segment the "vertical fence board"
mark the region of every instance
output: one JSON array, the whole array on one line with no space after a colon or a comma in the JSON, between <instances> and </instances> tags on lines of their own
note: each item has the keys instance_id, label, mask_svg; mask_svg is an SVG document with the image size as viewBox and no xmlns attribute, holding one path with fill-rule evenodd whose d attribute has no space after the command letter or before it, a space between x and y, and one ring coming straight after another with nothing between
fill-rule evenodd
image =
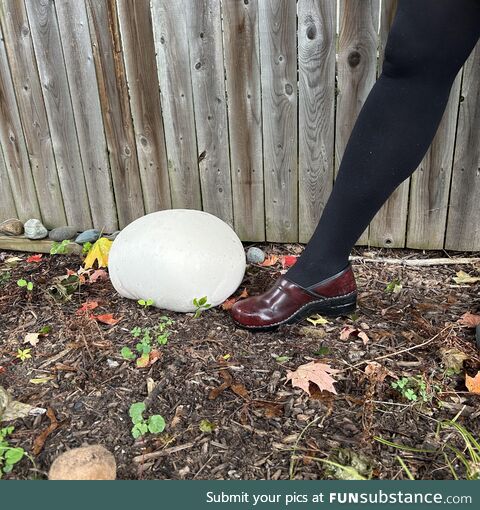
<instances>
[{"instance_id":1,"label":"vertical fence board","mask_svg":"<svg viewBox=\"0 0 480 510\"><path fill-rule=\"evenodd\" d=\"M260 65L258 21L258 0L252 0L247 3L222 0L226 77L227 85L229 133L230 137L232 184L234 219L235 230L241 239L248 239L252 241L265 241L264 200L262 140Z\"/></svg>"},{"instance_id":2,"label":"vertical fence board","mask_svg":"<svg viewBox=\"0 0 480 510\"><path fill-rule=\"evenodd\" d=\"M298 242L298 196L297 183L298 179L297 158L297 76L296 53L296 3L288 0L262 0L259 5L260 49L261 58L263 135L264 143L265 212L266 218L266 240L273 241L280 239L284 242Z\"/></svg>"},{"instance_id":3,"label":"vertical fence board","mask_svg":"<svg viewBox=\"0 0 480 510\"><path fill-rule=\"evenodd\" d=\"M377 31L379 12L379 0L340 0L340 28L338 54L338 88L336 118L335 158L335 165L337 173L347 143L358 115L376 79L377 55ZM368 244L368 226L357 241L356 244Z\"/></svg>"},{"instance_id":4,"label":"vertical fence board","mask_svg":"<svg viewBox=\"0 0 480 510\"><path fill-rule=\"evenodd\" d=\"M3 34L0 34L0 143L2 147L6 167L19 219L24 220L31 218L41 218L40 211L24 138L21 121L19 115L4 42Z\"/></svg>"},{"instance_id":5,"label":"vertical fence board","mask_svg":"<svg viewBox=\"0 0 480 510\"><path fill-rule=\"evenodd\" d=\"M118 12L130 99L131 108L135 131L138 157L144 194L145 208L147 213L170 208L172 204L170 190L165 143L165 138L160 99L159 85L157 75L155 49L149 0L117 0Z\"/></svg>"},{"instance_id":6,"label":"vertical fence board","mask_svg":"<svg viewBox=\"0 0 480 510\"><path fill-rule=\"evenodd\" d=\"M186 0L184 9L187 14L187 30L190 49L190 66L192 79L195 117L200 178L202 189L202 202L204 210L217 216L233 227L233 213L227 114L226 107L225 81L220 4L217 0Z\"/></svg>"},{"instance_id":7,"label":"vertical fence board","mask_svg":"<svg viewBox=\"0 0 480 510\"><path fill-rule=\"evenodd\" d=\"M478 131L480 124L480 44L477 44L464 67L461 95L463 99L460 104L451 189L450 202L445 241L445 248L455 250L480 250L480 209L479 205L480 189L480 139Z\"/></svg>"},{"instance_id":8,"label":"vertical fence board","mask_svg":"<svg viewBox=\"0 0 480 510\"><path fill-rule=\"evenodd\" d=\"M92 51L87 17L84 0L72 2L68 0L56 0L55 4L66 69L70 87L70 92L74 113L80 149L94 224L108 232L116 230L118 225L104 130Z\"/></svg>"},{"instance_id":9,"label":"vertical fence board","mask_svg":"<svg viewBox=\"0 0 480 510\"><path fill-rule=\"evenodd\" d=\"M298 4L298 56L299 80L299 241L305 243L309 241L316 227L332 189L334 177L333 158L334 153L335 77L336 54L335 50L336 30L336 2L331 0L300 0Z\"/></svg>"},{"instance_id":10,"label":"vertical fence board","mask_svg":"<svg viewBox=\"0 0 480 510\"><path fill-rule=\"evenodd\" d=\"M134 220L145 214L141 183L132 121L122 51L119 39L119 31L117 21L117 14L114 0L88 0L86 5L90 28L91 37L102 112L108 149L118 215L119 227L122 228Z\"/></svg>"},{"instance_id":11,"label":"vertical fence board","mask_svg":"<svg viewBox=\"0 0 480 510\"><path fill-rule=\"evenodd\" d=\"M43 90L43 96L49 124L52 143L62 189L67 217L71 224L80 228L88 228L92 226L90 210L75 126L67 78L63 60L63 56L53 2L49 0L41 0L33 2L27 1L25 5L28 17L38 70Z\"/></svg>"},{"instance_id":12,"label":"vertical fence board","mask_svg":"<svg viewBox=\"0 0 480 510\"><path fill-rule=\"evenodd\" d=\"M7 170L6 168L2 150L0 145L0 223L6 219L16 217L17 213L9 180Z\"/></svg>"},{"instance_id":13,"label":"vertical fence board","mask_svg":"<svg viewBox=\"0 0 480 510\"><path fill-rule=\"evenodd\" d=\"M16 98L33 176L42 217L45 225L50 227L65 223L66 219L62 194L58 177L40 83L37 72L35 60L25 8L23 1L3 1L0 5L0 18L13 81L16 93Z\"/></svg>"},{"instance_id":14,"label":"vertical fence board","mask_svg":"<svg viewBox=\"0 0 480 510\"><path fill-rule=\"evenodd\" d=\"M186 28L185 9L182 2L171 2L167 0L153 0L152 5L152 18L157 60L158 79L160 84L163 115L167 151L171 193L173 208L179 208L202 209L202 203L200 187L200 177L198 171L198 157L193 104L193 97L189 59L189 52Z\"/></svg>"}]
</instances>

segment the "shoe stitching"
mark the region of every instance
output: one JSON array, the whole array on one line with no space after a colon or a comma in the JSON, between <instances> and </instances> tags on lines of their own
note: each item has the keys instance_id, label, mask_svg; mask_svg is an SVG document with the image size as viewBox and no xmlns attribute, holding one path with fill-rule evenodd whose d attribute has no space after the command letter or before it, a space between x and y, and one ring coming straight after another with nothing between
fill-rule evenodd
<instances>
[{"instance_id":1,"label":"shoe stitching","mask_svg":"<svg viewBox=\"0 0 480 510\"><path fill-rule=\"evenodd\" d=\"M304 308L309 305L316 303L322 303L325 299L321 300L317 300L309 302L303 305L292 314L288 317L278 322L262 326L254 326L244 325L233 319L235 323L239 324L240 326L252 329L257 328L266 328L275 326L283 323L287 321L292 317L299 312ZM332 297L327 299L334 299L342 297L347 297L351 295L356 294L357 291L352 291L350 293Z\"/></svg>"}]
</instances>

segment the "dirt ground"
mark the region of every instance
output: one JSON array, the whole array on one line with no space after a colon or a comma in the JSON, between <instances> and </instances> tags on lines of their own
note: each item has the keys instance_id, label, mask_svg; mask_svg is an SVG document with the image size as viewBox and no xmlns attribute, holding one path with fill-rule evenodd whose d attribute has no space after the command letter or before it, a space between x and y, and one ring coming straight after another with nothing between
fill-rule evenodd
<instances>
[{"instance_id":1,"label":"dirt ground","mask_svg":"<svg viewBox=\"0 0 480 510\"><path fill-rule=\"evenodd\" d=\"M456 322L465 312L480 313L479 283L456 284L452 277L462 270L473 276L480 276L480 264L411 267L360 260L352 262L359 293L357 314L316 325L307 320L268 332L254 332L235 327L227 310L218 307L201 312L199 317L141 306L116 294L108 279L82 285L65 301L51 294L57 277L79 269L83 260L78 256L46 255L38 262L26 262L30 254L0 252L0 382L17 400L50 410L48 414L16 420L10 443L32 453L36 466L24 458L6 478L17 479L45 478L53 459L62 451L85 444L101 443L114 453L118 466L118 479L320 479L356 475L384 479L406 479L408 470L415 479L465 478L466 468L452 448L469 453L458 429L440 424L453 418L478 439L480 435L480 396L466 391L465 374L476 375L480 368L480 358L475 339L475 331ZM136 348L131 329L156 326L164 315L173 320L167 345L158 346L159 358L148 368L138 368L119 353L122 347ZM317 359L337 369L336 395L311 388L312 396L286 381L287 371ZM164 432L133 439L128 411L132 402L146 402L146 415L161 414L167 424ZM268 267L249 265L237 295L246 288L250 296L266 290L279 274L280 264ZM356 248L352 254L410 259L480 255L471 253ZM84 302L97 301L96 314L112 314L119 322L110 326L77 312ZM423 391L412 382L418 401L411 401L391 385L402 378L423 382ZM301 244L255 244L270 254L299 254ZM462 352L465 358L460 369L450 370L445 348ZM50 333L39 336L37 345L24 344L25 336L50 326ZM343 327L352 326L367 334L339 338ZM16 285L20 278L35 283L32 292ZM396 279L402 284L398 292L386 292L386 286ZM17 352L30 347L31 359L19 360ZM15 266L7 262L10 257L21 257ZM53 420L57 421L48 435L44 433ZM388 446L383 441L395 442L399 447Z\"/></svg>"}]
</instances>

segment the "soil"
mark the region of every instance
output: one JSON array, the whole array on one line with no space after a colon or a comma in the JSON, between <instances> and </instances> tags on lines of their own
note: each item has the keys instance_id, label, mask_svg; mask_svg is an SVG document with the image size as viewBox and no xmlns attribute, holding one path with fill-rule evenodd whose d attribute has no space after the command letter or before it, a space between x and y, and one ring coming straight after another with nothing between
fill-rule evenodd
<instances>
[{"instance_id":1,"label":"soil","mask_svg":"<svg viewBox=\"0 0 480 510\"><path fill-rule=\"evenodd\" d=\"M34 465L25 457L6 478L17 479L45 478L54 458L68 449L87 444L103 444L115 455L120 479L318 479L343 477L347 471L330 466L325 460L353 466L361 476L384 479L404 479L408 477L397 457L401 457L415 479L445 479L466 476L465 468L449 447L465 450L466 445L453 427L439 428L442 421L454 419L478 438L480 434L480 395L466 391L465 374L475 376L480 368L480 358L475 339L475 330L457 322L465 312L480 313L479 283L456 284L453 278L461 269L473 276L480 275L480 264L412 267L361 260L351 262L359 289L357 313L316 325L306 319L296 325L283 325L273 331L255 332L236 327L227 311L220 306L203 311L198 317L140 305L117 295L108 279L82 285L66 300L59 300L50 293L56 277L81 268L80 256L44 255L40 262L27 262L28 254L0 251L0 383L17 400L47 409L49 413L15 420L10 444L23 447L34 457ZM138 368L119 353L124 345L135 351L136 340L130 330L156 326L164 315L173 320L167 345L158 346L159 358L148 368ZM310 385L311 396L285 379L288 372L316 359L337 369L334 395ZM128 411L132 402L146 402L145 417L160 413L167 424L164 432L133 439ZM236 297L246 288L250 296L267 290L283 268L278 264L268 267L249 265ZM351 254L409 259L479 255L474 253L355 248ZM417 402L406 399L391 384L402 377L421 377L425 384L425 402L416 388ZM301 244L256 244L270 254L300 254ZM443 349L459 349L467 357L458 371L449 370ZM38 332L47 325L51 332L40 336L36 345L23 344L26 334ZM119 322L111 326L89 318L88 314L112 314ZM339 338L343 327L352 326L367 334ZM100 304L93 312L77 313L82 304L93 300ZM16 285L19 278L35 282L32 292ZM402 284L398 292L386 292L386 286L396 279ZM18 349L30 348L31 358L21 361L17 356ZM15 266L8 268L9 257L21 257ZM384 444L382 439L398 444L398 448ZM53 420L57 421L48 434L44 433ZM407 451L406 446L430 452Z\"/></svg>"}]
</instances>

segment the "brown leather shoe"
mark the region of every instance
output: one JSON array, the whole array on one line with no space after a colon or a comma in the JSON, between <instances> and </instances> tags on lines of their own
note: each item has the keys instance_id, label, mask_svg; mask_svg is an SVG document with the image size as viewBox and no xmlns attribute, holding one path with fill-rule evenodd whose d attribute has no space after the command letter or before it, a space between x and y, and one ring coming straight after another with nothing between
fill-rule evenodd
<instances>
[{"instance_id":1,"label":"brown leather shoe","mask_svg":"<svg viewBox=\"0 0 480 510\"><path fill-rule=\"evenodd\" d=\"M291 281L283 275L277 278L273 286L264 293L237 301L230 310L231 315L235 323L243 328L264 330L273 329L282 324L290 324L295 323L315 313L332 317L351 313L356 309L357 291L355 279L350 262L343 270L332 276L322 281L305 288Z\"/></svg>"}]
</instances>

